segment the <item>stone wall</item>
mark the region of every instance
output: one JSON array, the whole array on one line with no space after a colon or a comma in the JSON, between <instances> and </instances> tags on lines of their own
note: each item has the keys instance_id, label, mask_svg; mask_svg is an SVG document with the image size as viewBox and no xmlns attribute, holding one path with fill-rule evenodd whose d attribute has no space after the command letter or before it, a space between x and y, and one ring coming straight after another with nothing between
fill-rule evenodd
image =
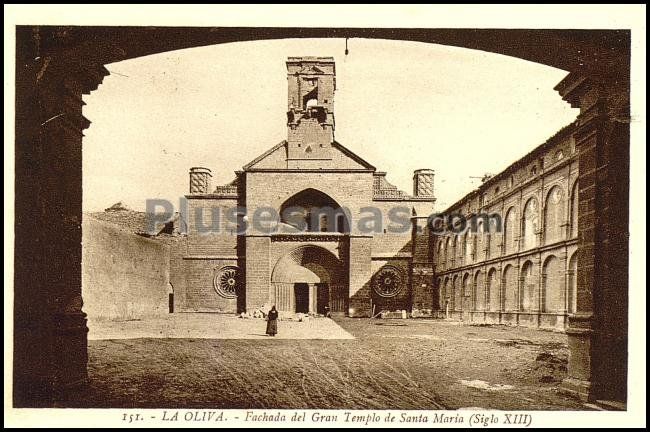
<instances>
[{"instance_id":1,"label":"stone wall","mask_svg":"<svg viewBox=\"0 0 650 432\"><path fill-rule=\"evenodd\" d=\"M372 312L370 299L371 297L371 287L372 265L371 257L372 251L372 237L350 237L347 257L349 265L349 309L348 314L352 317L370 317Z\"/></svg>"},{"instance_id":2,"label":"stone wall","mask_svg":"<svg viewBox=\"0 0 650 432\"><path fill-rule=\"evenodd\" d=\"M188 195L186 220L188 236L175 244L171 253L171 281L174 291L174 311L179 312L214 312L235 313L244 309L244 293L242 289L243 283L244 266L239 257L243 253L240 240L238 240L236 218L229 213L237 207L238 203L237 197L222 195L212 193L201 195ZM238 296L235 298L217 289L219 273L226 268L236 268L241 282L237 287Z\"/></svg>"},{"instance_id":3,"label":"stone wall","mask_svg":"<svg viewBox=\"0 0 650 432\"><path fill-rule=\"evenodd\" d=\"M372 277L370 281L371 287L371 296L373 309L373 315L383 310L390 311L404 310L411 311L411 288L410 259L373 259L371 267L372 271ZM391 273L395 273L398 277L398 289L396 294L389 297L381 295L377 287L381 283L380 279L386 274L392 277ZM383 273L388 269L390 273Z\"/></svg>"},{"instance_id":4,"label":"stone wall","mask_svg":"<svg viewBox=\"0 0 650 432\"><path fill-rule=\"evenodd\" d=\"M211 257L207 256L193 256L188 254L188 239L182 239L173 245L171 253L170 268L171 275L170 280L174 293L174 312L214 312L235 313L242 308L239 303L240 299L227 297L218 292L215 285L215 278L220 270L226 267L237 267L242 271L236 256Z\"/></svg>"},{"instance_id":5,"label":"stone wall","mask_svg":"<svg viewBox=\"0 0 650 432\"><path fill-rule=\"evenodd\" d=\"M170 254L170 246L163 241L149 239L125 230L113 224L98 220L86 215L83 220L82 274L83 310L87 313L91 329L93 320L122 320L164 315L169 312L170 274L169 270Z\"/></svg>"}]
</instances>

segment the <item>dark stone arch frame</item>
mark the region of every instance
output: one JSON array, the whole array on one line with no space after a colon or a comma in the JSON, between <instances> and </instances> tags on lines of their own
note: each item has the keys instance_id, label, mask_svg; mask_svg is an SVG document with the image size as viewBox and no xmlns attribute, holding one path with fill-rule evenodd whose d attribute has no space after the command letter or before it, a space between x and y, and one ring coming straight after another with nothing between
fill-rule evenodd
<instances>
[{"instance_id":1,"label":"dark stone arch frame","mask_svg":"<svg viewBox=\"0 0 650 432\"><path fill-rule=\"evenodd\" d=\"M81 289L81 140L89 121L82 116L82 95L96 89L108 72L104 65L116 61L183 48L238 41L296 37L385 38L451 45L508 55L560 68L572 72L555 88L573 107L580 107L576 144L579 154L579 207L578 296L576 313L570 317L568 335L572 358L564 390L588 399L626 399L627 357L628 239L630 30L556 30L297 28L81 27L16 26L16 169L14 305L14 406L48 406L67 389L87 381L87 334Z\"/></svg>"}]
</instances>

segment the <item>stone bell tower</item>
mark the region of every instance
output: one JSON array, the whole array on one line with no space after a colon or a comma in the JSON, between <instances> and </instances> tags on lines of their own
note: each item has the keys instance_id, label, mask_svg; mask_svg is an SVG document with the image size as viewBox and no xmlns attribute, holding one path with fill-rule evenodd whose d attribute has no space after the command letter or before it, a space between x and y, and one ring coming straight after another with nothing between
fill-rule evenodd
<instances>
[{"instance_id":1,"label":"stone bell tower","mask_svg":"<svg viewBox=\"0 0 650 432\"><path fill-rule=\"evenodd\" d=\"M317 168L325 161L331 160L331 146L334 139L334 115L333 111L334 93L336 88L335 65L333 57L289 57L287 61L288 85L288 108L287 115L288 137L288 168Z\"/></svg>"}]
</instances>

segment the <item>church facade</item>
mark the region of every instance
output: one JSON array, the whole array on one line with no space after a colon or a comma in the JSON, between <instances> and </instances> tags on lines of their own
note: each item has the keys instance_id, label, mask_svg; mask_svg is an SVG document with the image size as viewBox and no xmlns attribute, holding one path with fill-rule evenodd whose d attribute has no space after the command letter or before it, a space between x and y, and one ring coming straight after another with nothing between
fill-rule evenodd
<instances>
[{"instance_id":1,"label":"church facade","mask_svg":"<svg viewBox=\"0 0 650 432\"><path fill-rule=\"evenodd\" d=\"M384 310L405 310L410 313L428 315L439 306L439 299L435 298L433 268L433 237L428 234L427 219L434 209L433 170L417 169L413 176L413 194L407 194L389 183L384 173L335 140L334 98L336 87L335 63L332 57L290 57L287 62L288 95L287 100L287 138L234 173L234 179L230 184L211 186L211 169L196 166L189 171L190 184L185 217L187 235L172 251L170 280L174 289L174 311L243 312L274 305L283 313L330 313L365 318Z\"/></svg>"}]
</instances>

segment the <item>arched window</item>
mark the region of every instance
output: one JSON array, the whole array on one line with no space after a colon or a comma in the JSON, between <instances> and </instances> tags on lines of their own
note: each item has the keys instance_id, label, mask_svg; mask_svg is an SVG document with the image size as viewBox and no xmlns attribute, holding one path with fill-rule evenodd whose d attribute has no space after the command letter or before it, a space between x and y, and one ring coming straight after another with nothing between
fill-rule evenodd
<instances>
[{"instance_id":1,"label":"arched window","mask_svg":"<svg viewBox=\"0 0 650 432\"><path fill-rule=\"evenodd\" d=\"M564 197L561 187L555 186L547 193L546 204L544 211L544 235L546 245L563 239L564 208L565 206L563 197Z\"/></svg>"},{"instance_id":2,"label":"arched window","mask_svg":"<svg viewBox=\"0 0 650 432\"><path fill-rule=\"evenodd\" d=\"M576 181L573 187L571 197L571 222L570 220L571 226L571 238L576 238L578 235L578 210L579 200L578 202L579 195L578 186L578 182Z\"/></svg>"},{"instance_id":3,"label":"arched window","mask_svg":"<svg viewBox=\"0 0 650 432\"><path fill-rule=\"evenodd\" d=\"M563 309L564 299L563 273L559 259L552 255L545 260L543 268L543 276L542 299L541 303L542 307L542 312L557 312Z\"/></svg>"},{"instance_id":4,"label":"arched window","mask_svg":"<svg viewBox=\"0 0 650 432\"><path fill-rule=\"evenodd\" d=\"M476 237L476 248L475 257L476 261L481 261L484 259L485 237L485 232L483 220L480 220L477 225L477 231L475 235Z\"/></svg>"},{"instance_id":5,"label":"arched window","mask_svg":"<svg viewBox=\"0 0 650 432\"><path fill-rule=\"evenodd\" d=\"M512 265L507 265L503 271L503 289L504 305L504 309L508 311L513 311L518 309L517 298L517 292L518 288L517 277L516 271Z\"/></svg>"},{"instance_id":6,"label":"arched window","mask_svg":"<svg viewBox=\"0 0 650 432\"><path fill-rule=\"evenodd\" d=\"M471 296L470 287L470 277L469 273L466 273L463 277L462 286L463 297Z\"/></svg>"},{"instance_id":7,"label":"arched window","mask_svg":"<svg viewBox=\"0 0 650 432\"><path fill-rule=\"evenodd\" d=\"M170 282L168 288L168 312L170 313L174 313L174 290L173 286Z\"/></svg>"},{"instance_id":8,"label":"arched window","mask_svg":"<svg viewBox=\"0 0 650 432\"><path fill-rule=\"evenodd\" d=\"M526 261L522 267L521 272L521 277L520 310L527 311L536 310L538 303L538 294L537 296L538 288L537 279L534 274L534 264L530 261Z\"/></svg>"},{"instance_id":9,"label":"arched window","mask_svg":"<svg viewBox=\"0 0 650 432\"><path fill-rule=\"evenodd\" d=\"M516 234L515 232L517 224L516 221L516 215L515 211L512 206L507 212L504 221L504 249L506 254L512 253L516 250L515 245L515 238Z\"/></svg>"},{"instance_id":10,"label":"arched window","mask_svg":"<svg viewBox=\"0 0 650 432\"><path fill-rule=\"evenodd\" d=\"M501 251L499 245L499 239L503 232L498 230L497 218L492 217L494 218L490 218L490 227L488 231L489 240L488 253L488 258L492 258L501 255ZM503 229L503 227L500 228Z\"/></svg>"},{"instance_id":11,"label":"arched window","mask_svg":"<svg viewBox=\"0 0 650 432\"><path fill-rule=\"evenodd\" d=\"M481 311L485 310L485 288L483 274L480 270L475 273L474 282L474 290L473 295L474 305L474 309Z\"/></svg>"},{"instance_id":12,"label":"arched window","mask_svg":"<svg viewBox=\"0 0 650 432\"><path fill-rule=\"evenodd\" d=\"M499 286L496 269L492 268L488 274L486 290L487 291L486 296L488 303L486 306L486 310L493 311L499 311L501 307L500 301Z\"/></svg>"},{"instance_id":13,"label":"arched window","mask_svg":"<svg viewBox=\"0 0 650 432\"><path fill-rule=\"evenodd\" d=\"M527 202L524 208L524 216L522 224L523 249L526 250L537 246L537 232L539 228L539 208L537 199L531 197Z\"/></svg>"},{"instance_id":14,"label":"arched window","mask_svg":"<svg viewBox=\"0 0 650 432\"><path fill-rule=\"evenodd\" d=\"M462 299L463 293L460 284L459 276L454 276L453 282L454 300L453 305L454 303L454 310L459 312L462 308Z\"/></svg>"}]
</instances>

